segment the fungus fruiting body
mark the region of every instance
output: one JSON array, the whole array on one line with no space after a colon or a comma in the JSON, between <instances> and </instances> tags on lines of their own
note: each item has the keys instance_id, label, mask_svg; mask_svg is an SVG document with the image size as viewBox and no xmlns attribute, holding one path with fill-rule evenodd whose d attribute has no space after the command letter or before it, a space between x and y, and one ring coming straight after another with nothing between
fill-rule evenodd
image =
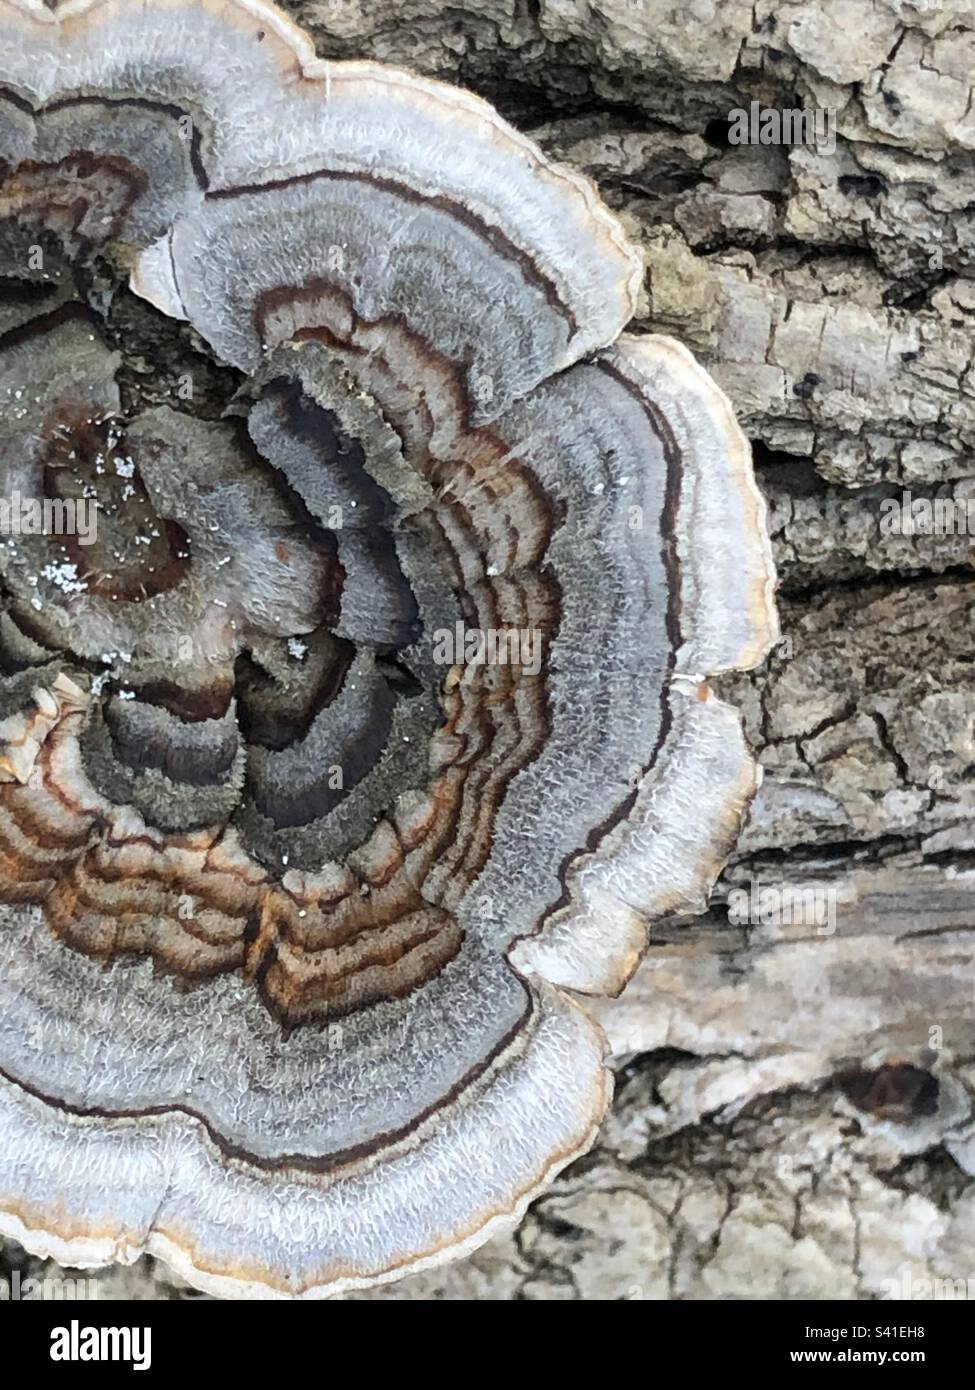
<instances>
[{"instance_id":1,"label":"fungus fruiting body","mask_svg":"<svg viewBox=\"0 0 975 1390\"><path fill-rule=\"evenodd\" d=\"M158 1254L199 1287L222 1295L320 1295L368 1285L470 1250L520 1213L547 1180L591 1143L610 1094L603 1038L580 1001L622 989L658 916L699 906L731 846L757 779L735 712L710 695L707 676L759 662L775 637L772 567L746 443L722 394L686 350L667 338L624 334L641 276L641 259L586 180L553 164L478 98L374 63L324 63L291 22L263 1L0 0L0 493L8 506L0 562L0 1232L72 1265ZM119 306L138 309L221 377L223 397L199 402L190 369L149 393Z\"/></svg>"}]
</instances>

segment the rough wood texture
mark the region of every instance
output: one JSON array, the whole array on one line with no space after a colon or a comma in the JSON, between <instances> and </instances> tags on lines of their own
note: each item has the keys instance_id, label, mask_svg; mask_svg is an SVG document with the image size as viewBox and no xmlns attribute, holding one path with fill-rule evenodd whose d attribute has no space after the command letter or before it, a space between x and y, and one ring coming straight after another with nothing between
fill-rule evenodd
<instances>
[{"instance_id":1,"label":"rough wood texture","mask_svg":"<svg viewBox=\"0 0 975 1390\"><path fill-rule=\"evenodd\" d=\"M516 1236L487 1247L466 1263L362 1297L924 1297L975 1274L975 1011L971 1008L975 943L975 690L972 660L971 536L882 536L879 521L885 498L968 497L975 411L973 22L969 5L817 0L811 3L639 0L492 0L444 9L432 0L289 4L328 57L373 56L473 86L564 160L591 174L645 249L649 273L640 324L680 337L700 355L731 395L756 448L782 580L783 643L763 670L728 682L721 693L742 707L767 774L747 833L706 917L669 924L623 997L600 1011L621 1058L616 1104L599 1146L532 1209ZM753 100L837 108L836 152L725 145L728 112ZM799 921L734 921L729 894L807 888ZM107 1290L179 1296L168 1275L145 1266L105 1274Z\"/></svg>"}]
</instances>

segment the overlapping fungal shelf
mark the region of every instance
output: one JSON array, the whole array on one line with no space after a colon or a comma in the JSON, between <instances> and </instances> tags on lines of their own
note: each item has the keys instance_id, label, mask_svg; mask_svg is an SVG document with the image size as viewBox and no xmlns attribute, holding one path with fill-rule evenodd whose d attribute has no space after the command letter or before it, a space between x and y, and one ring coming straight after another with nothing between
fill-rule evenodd
<instances>
[{"instance_id":1,"label":"overlapping fungal shelf","mask_svg":"<svg viewBox=\"0 0 975 1390\"><path fill-rule=\"evenodd\" d=\"M735 713L710 694L707 676L760 661L775 636L772 568L747 447L723 395L678 343L624 334L641 276L640 258L586 180L554 165L478 98L374 63L325 64L289 20L260 0L74 0L58 6L0 0L0 495L97 502L97 536L10 534L0 552L0 1232L73 1265L158 1254L200 1288L232 1296L320 1295L366 1285L467 1251L518 1215L549 1178L591 1143L610 1094L603 1037L575 996L618 992L636 965L654 917L702 904L757 783ZM133 290L240 376L225 409L208 418L177 393L133 410L111 305ZM532 633L540 660L442 663L438 633Z\"/></svg>"}]
</instances>

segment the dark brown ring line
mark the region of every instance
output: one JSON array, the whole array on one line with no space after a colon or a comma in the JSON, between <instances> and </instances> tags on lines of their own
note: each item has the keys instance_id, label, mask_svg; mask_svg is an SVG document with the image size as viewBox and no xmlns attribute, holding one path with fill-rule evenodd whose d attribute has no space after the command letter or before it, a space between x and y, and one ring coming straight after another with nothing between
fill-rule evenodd
<instances>
[{"instance_id":1,"label":"dark brown ring line","mask_svg":"<svg viewBox=\"0 0 975 1390\"><path fill-rule=\"evenodd\" d=\"M579 324L574 312L563 301L553 280L545 274L531 256L495 225L480 220L460 204L442 195L428 198L396 180L354 171L320 169L261 183L212 190L204 159L204 137L191 112L172 103L132 97L111 97L105 94L65 97L38 107L8 89L0 89L0 100L7 100L36 119L46 113L83 105L128 106L160 113L177 122L184 117L191 119L192 131L189 146L190 164L199 187L207 199L226 199L324 179L365 183L392 193L416 205L436 207L466 227L505 258L518 264L527 280L534 281L542 291L546 300L567 322L571 336L578 332Z\"/></svg>"},{"instance_id":2,"label":"dark brown ring line","mask_svg":"<svg viewBox=\"0 0 975 1390\"><path fill-rule=\"evenodd\" d=\"M435 1102L423 1110L410 1122L396 1129L378 1133L373 1140L325 1155L317 1156L292 1153L271 1158L253 1153L227 1139L207 1116L191 1107L178 1103L135 1109L110 1110L105 1108L74 1105L47 1093L0 1067L0 1078L50 1108L81 1119L103 1119L116 1122L181 1115L200 1124L216 1149L225 1157L264 1172L295 1171L319 1176L330 1175L399 1146L426 1126L440 1112L457 1100L483 1077L502 1054L517 1043L522 1051L532 1035L528 1025L540 1022L539 998L515 966L509 966L524 990L526 1002L522 1015L487 1054L470 1068ZM417 1142L421 1144L435 1135L421 1133Z\"/></svg>"}]
</instances>

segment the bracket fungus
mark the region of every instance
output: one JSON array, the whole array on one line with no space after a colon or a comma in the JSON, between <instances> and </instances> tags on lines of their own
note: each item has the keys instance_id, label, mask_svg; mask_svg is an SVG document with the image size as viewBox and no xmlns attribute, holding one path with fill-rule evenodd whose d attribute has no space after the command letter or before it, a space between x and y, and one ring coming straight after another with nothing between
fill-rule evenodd
<instances>
[{"instance_id":1,"label":"bracket fungus","mask_svg":"<svg viewBox=\"0 0 975 1390\"><path fill-rule=\"evenodd\" d=\"M591 1143L610 1094L603 1037L579 1000L623 988L659 915L701 907L757 782L736 713L710 694L707 676L760 662L775 637L772 564L746 442L723 395L685 349L665 337L625 335L642 272L640 257L586 179L554 164L477 97L379 64L321 62L306 37L264 0L0 0L0 500L7 509L0 568L0 1232L72 1266L157 1254L198 1287L226 1296L319 1296L375 1283L470 1250L520 1214L546 1181ZM147 367L117 315L128 306L231 384L216 406L138 384Z\"/></svg>"}]
</instances>

